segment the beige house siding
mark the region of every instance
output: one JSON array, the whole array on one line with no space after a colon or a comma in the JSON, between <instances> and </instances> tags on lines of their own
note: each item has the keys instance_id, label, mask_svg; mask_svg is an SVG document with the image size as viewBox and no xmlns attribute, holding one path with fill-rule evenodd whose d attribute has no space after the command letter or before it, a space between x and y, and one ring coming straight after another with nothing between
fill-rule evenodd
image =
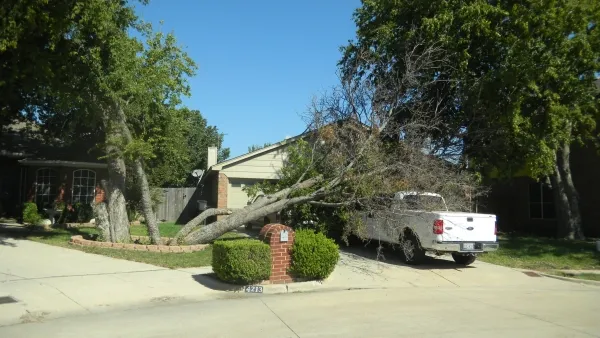
<instances>
[{"instance_id":1,"label":"beige house siding","mask_svg":"<svg viewBox=\"0 0 600 338\"><path fill-rule=\"evenodd\" d=\"M224 167L221 172L225 174L230 178L242 178L262 180L267 179L278 179L278 172L282 167L286 156L285 149L282 147L241 161Z\"/></svg>"},{"instance_id":2,"label":"beige house siding","mask_svg":"<svg viewBox=\"0 0 600 338\"><path fill-rule=\"evenodd\" d=\"M233 209L237 209L242 208L248 205L249 199L248 195L243 190L244 187L252 185L263 181L258 179L250 179L230 178L229 183L227 195L228 196L227 203L227 207Z\"/></svg>"}]
</instances>

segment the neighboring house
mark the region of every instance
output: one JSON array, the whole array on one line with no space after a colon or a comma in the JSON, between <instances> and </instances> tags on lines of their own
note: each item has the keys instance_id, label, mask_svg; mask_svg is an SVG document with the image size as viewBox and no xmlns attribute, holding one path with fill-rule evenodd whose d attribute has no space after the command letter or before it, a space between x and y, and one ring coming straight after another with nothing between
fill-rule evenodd
<instances>
[{"instance_id":1,"label":"neighboring house","mask_svg":"<svg viewBox=\"0 0 600 338\"><path fill-rule=\"evenodd\" d=\"M199 199L206 200L209 208L221 208L240 209L248 205L252 201L243 189L248 186L265 181L271 180L275 181L279 179L278 173L283 166L286 156L285 148L299 138L297 136L249 153L217 163L217 147L208 147L208 155L207 170L203 176L199 186L200 192ZM271 221L276 221L275 215L268 216Z\"/></svg>"},{"instance_id":2,"label":"neighboring house","mask_svg":"<svg viewBox=\"0 0 600 338\"><path fill-rule=\"evenodd\" d=\"M491 186L491 191L484 208L480 208L478 212L490 212L498 215L498 226L501 231L516 231L549 236L553 236L557 234L556 210L553 192L548 181L537 181L525 176L520 176L507 181L496 181ZM573 146L571 154L571 170L575 186L578 191L580 199L579 203L584 233L589 237L600 237L600 180L598 176L600 172L600 155L594 147L579 147Z\"/></svg>"},{"instance_id":3,"label":"neighboring house","mask_svg":"<svg viewBox=\"0 0 600 338\"><path fill-rule=\"evenodd\" d=\"M59 140L51 142L42 137L35 125L16 123L9 126L3 127L0 136L0 210L1 216L19 217L23 202L35 202L40 210L49 206L56 202L64 202L68 204L87 203L104 200L104 193L100 186L100 182L108 177L107 172L107 164L97 160L98 154L90 153L84 145L75 145L67 146Z\"/></svg>"}]
</instances>

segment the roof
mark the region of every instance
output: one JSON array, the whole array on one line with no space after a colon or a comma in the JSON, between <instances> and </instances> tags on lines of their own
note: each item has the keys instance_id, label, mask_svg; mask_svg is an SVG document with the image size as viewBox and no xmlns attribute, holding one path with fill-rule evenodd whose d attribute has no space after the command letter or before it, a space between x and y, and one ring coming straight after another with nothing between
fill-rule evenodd
<instances>
[{"instance_id":1,"label":"roof","mask_svg":"<svg viewBox=\"0 0 600 338\"><path fill-rule=\"evenodd\" d=\"M0 157L41 161L58 161L101 164L105 162L97 159L103 155L88 142L84 141L73 142L70 140L62 140L48 137L42 133L40 126L30 122L15 122L0 129Z\"/></svg>"},{"instance_id":2,"label":"roof","mask_svg":"<svg viewBox=\"0 0 600 338\"><path fill-rule=\"evenodd\" d=\"M216 164L212 166L208 170L216 170L214 171L222 170L225 166L229 166L239 162L241 162L249 158L263 154L277 149L290 144L294 142L305 135L305 133L289 138L271 145L248 153L232 158Z\"/></svg>"},{"instance_id":3,"label":"roof","mask_svg":"<svg viewBox=\"0 0 600 338\"><path fill-rule=\"evenodd\" d=\"M23 159L18 161L20 163L24 165L35 166L58 167L88 168L98 169L107 168L107 163L87 162L68 161L56 160L41 160Z\"/></svg>"}]
</instances>

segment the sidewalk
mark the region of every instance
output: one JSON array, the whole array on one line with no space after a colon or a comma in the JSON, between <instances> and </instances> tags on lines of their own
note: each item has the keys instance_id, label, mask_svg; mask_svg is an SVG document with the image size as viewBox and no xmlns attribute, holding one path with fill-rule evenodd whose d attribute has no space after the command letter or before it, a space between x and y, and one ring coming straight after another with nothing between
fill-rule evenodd
<instances>
[{"instance_id":1,"label":"sidewalk","mask_svg":"<svg viewBox=\"0 0 600 338\"><path fill-rule=\"evenodd\" d=\"M217 298L223 293L204 287L194 280L192 273L181 270L172 270L151 265L112 258L23 240L0 237L0 297L10 296L19 302L0 305L0 325L36 321L49 318L54 318L82 312L93 313L140 306Z\"/></svg>"}]
</instances>

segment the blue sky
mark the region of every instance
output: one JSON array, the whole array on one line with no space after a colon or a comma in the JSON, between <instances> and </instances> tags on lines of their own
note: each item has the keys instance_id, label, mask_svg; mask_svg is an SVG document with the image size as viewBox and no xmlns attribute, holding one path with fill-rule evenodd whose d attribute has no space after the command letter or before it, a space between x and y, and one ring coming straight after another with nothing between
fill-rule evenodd
<instances>
[{"instance_id":1,"label":"blue sky","mask_svg":"<svg viewBox=\"0 0 600 338\"><path fill-rule=\"evenodd\" d=\"M304 112L313 97L332 87L338 82L336 64L340 57L339 47L355 37L356 28L352 19L352 12L361 5L359 0L309 0L297 1L255 0L251 1L235 0L210 1L206 0L151 0L149 5L138 7L138 13L141 18L154 24L157 30L159 21L164 20L162 31L173 32L199 67L197 75L190 80L193 96L184 99L184 104L192 109L199 109L210 125L216 125L225 135L225 146L231 148L231 155L236 156L245 153L250 145L276 142L302 132L306 126L300 115Z\"/></svg>"}]
</instances>

